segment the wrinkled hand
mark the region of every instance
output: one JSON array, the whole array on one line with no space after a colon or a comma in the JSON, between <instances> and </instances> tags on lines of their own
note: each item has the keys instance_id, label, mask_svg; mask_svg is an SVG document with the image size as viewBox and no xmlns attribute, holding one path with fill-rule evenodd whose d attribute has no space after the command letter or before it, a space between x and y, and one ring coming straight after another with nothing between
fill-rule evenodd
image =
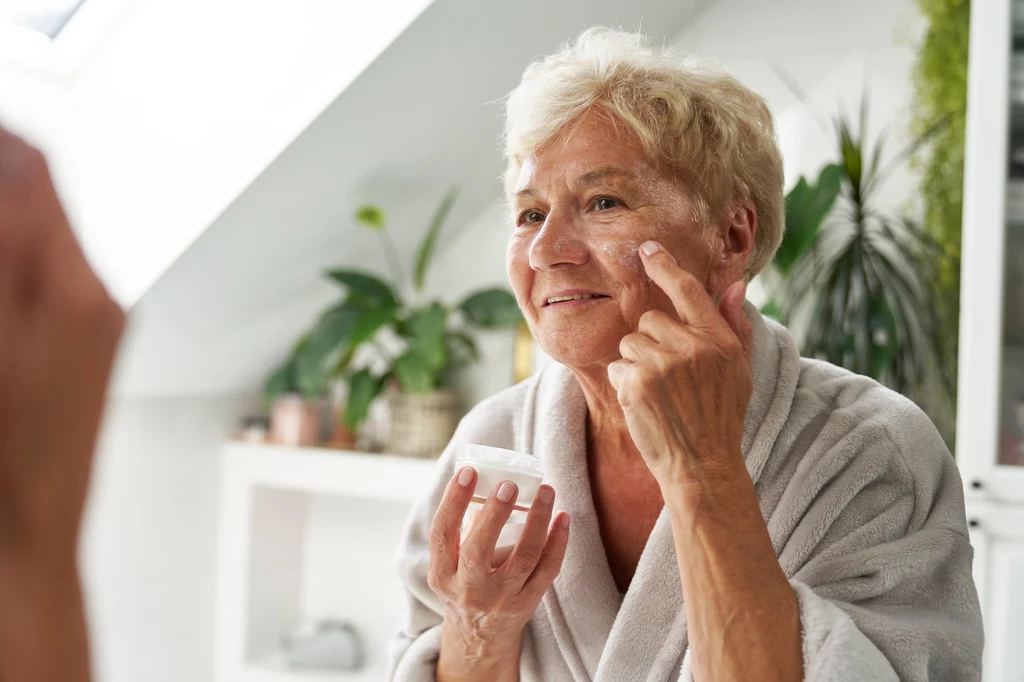
<instances>
[{"instance_id":1,"label":"wrinkled hand","mask_svg":"<svg viewBox=\"0 0 1024 682\"><path fill-rule=\"evenodd\" d=\"M94 448L113 359L124 323L124 314L91 270L69 226L41 153L0 127L0 561L27 556L32 563L74 565L81 516L88 485Z\"/></svg>"},{"instance_id":2,"label":"wrinkled hand","mask_svg":"<svg viewBox=\"0 0 1024 682\"><path fill-rule=\"evenodd\" d=\"M510 481L510 496L503 500L499 494L501 484L491 493L464 540L460 542L460 525L473 495L476 471L466 466L457 472L448 484L431 526L428 584L441 600L445 610L439 678L443 667L451 679L474 672L480 673L490 664L513 656L518 671L518 651L522 631L560 570L568 540L569 522L568 512L561 512L550 527L555 490L545 484L541 487L528 514L524 532L509 557L496 569L492 564L495 546L502 528L512 511L518 492Z\"/></svg>"},{"instance_id":3,"label":"wrinkled hand","mask_svg":"<svg viewBox=\"0 0 1024 682\"><path fill-rule=\"evenodd\" d=\"M621 360L611 363L608 370L632 438L654 476L662 486L699 479L722 472L734 473L743 466L741 444L746 411L752 391L750 356L753 329L743 309L746 285L739 281L728 288L717 307L698 279L679 267L670 253L663 248L649 256L640 250L648 277L670 297L679 319L660 311L647 311L641 318L637 332L625 336L620 343Z\"/></svg>"}]
</instances>

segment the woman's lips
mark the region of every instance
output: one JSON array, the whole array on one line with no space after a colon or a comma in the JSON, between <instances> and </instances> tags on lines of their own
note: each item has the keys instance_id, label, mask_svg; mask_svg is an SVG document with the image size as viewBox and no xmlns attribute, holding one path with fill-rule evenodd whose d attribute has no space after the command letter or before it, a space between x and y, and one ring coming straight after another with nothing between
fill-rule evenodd
<instances>
[{"instance_id":1,"label":"woman's lips","mask_svg":"<svg viewBox=\"0 0 1024 682\"><path fill-rule=\"evenodd\" d=\"M543 307L548 308L564 308L579 307L609 298L608 296L589 292L584 293L564 293L551 296L546 298Z\"/></svg>"}]
</instances>

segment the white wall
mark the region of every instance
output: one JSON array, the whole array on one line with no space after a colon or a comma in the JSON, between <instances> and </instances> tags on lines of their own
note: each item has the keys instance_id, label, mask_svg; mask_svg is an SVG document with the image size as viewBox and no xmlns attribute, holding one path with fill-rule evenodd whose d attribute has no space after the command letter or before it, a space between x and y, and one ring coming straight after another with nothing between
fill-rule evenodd
<instances>
[{"instance_id":1,"label":"white wall","mask_svg":"<svg viewBox=\"0 0 1024 682\"><path fill-rule=\"evenodd\" d=\"M836 143L830 127L832 118L845 109L856 124L862 94L867 91L869 140L884 132L887 137L882 167L910 141L908 129L912 91L910 79L916 52L915 44L923 26L912 0L869 0L859 3L824 2L820 0L774 0L768 3L751 0L720 0L710 6L671 43L679 51L709 59L764 97L775 116L780 146L784 157L787 189L802 175L813 181L823 166L837 159ZM878 194L877 205L886 210L916 211L914 178L907 164L898 166ZM796 81L809 99L810 108L794 94L775 70L780 67ZM759 280L750 286L750 299L760 304L765 296Z\"/></svg>"},{"instance_id":2,"label":"white wall","mask_svg":"<svg viewBox=\"0 0 1024 682\"><path fill-rule=\"evenodd\" d=\"M239 417L254 406L254 400L244 396L120 400L111 403L103 430L85 522L82 561L93 639L95 679L110 682L208 682L212 677L218 504L221 444L232 434Z\"/></svg>"}]
</instances>

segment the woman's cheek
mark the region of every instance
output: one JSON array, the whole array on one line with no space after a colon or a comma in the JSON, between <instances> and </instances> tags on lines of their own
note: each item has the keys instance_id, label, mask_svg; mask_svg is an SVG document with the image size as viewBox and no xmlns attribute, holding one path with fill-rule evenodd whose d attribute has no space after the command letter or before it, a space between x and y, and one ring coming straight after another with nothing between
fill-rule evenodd
<instances>
[{"instance_id":1,"label":"woman's cheek","mask_svg":"<svg viewBox=\"0 0 1024 682\"><path fill-rule=\"evenodd\" d=\"M616 266L618 270L627 272L634 278L638 280L646 280L646 273L639 252L640 242L630 239L607 239L595 247L606 255L607 259Z\"/></svg>"},{"instance_id":2,"label":"woman's cheek","mask_svg":"<svg viewBox=\"0 0 1024 682\"><path fill-rule=\"evenodd\" d=\"M528 281L530 276L529 251L531 241L529 235L522 233L516 233L511 236L507 247L506 262L507 276L521 307L528 298Z\"/></svg>"}]
</instances>

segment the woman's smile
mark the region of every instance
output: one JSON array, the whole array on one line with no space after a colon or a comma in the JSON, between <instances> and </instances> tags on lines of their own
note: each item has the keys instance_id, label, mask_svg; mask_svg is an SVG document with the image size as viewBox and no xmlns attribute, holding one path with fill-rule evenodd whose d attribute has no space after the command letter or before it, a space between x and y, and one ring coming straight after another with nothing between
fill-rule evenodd
<instances>
[{"instance_id":1,"label":"woman's smile","mask_svg":"<svg viewBox=\"0 0 1024 682\"><path fill-rule=\"evenodd\" d=\"M611 297L600 293L585 291L565 291L550 295L545 298L541 307L550 310L561 310L583 308L593 304L597 304L611 299Z\"/></svg>"}]
</instances>

